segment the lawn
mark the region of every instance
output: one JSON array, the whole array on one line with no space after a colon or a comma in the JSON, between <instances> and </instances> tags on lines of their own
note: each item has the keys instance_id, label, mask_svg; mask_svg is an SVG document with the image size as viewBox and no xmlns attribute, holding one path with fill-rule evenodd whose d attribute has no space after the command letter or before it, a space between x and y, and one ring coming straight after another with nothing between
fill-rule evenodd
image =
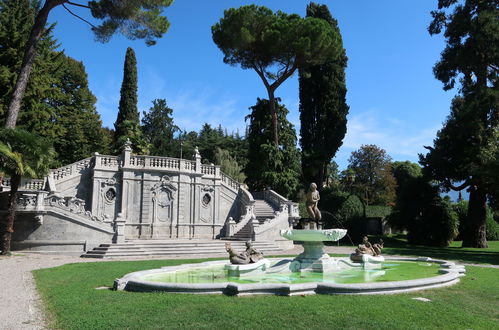
<instances>
[{"instance_id":1,"label":"lawn","mask_svg":"<svg viewBox=\"0 0 499 330\"><path fill-rule=\"evenodd\" d=\"M206 295L184 295L161 293L138 293L95 289L104 286L111 286L114 279L129 272L194 261L170 260L149 260L145 261L78 263L34 272L37 285L50 315L51 327L59 329L167 329L171 328L204 329L318 329L331 328L354 329L488 329L499 328L499 269L469 266L465 277L455 286L406 294L367 296L349 296L327 295L284 297L271 296L237 297ZM413 301L414 296L428 298L432 302ZM480 256L466 258L474 262ZM498 260L492 256L489 261ZM418 248L414 247L412 251L417 252Z\"/></svg>"},{"instance_id":2,"label":"lawn","mask_svg":"<svg viewBox=\"0 0 499 330\"><path fill-rule=\"evenodd\" d=\"M434 247L411 245L407 244L405 237L400 235L401 236L383 237L385 243L385 247L383 250L383 254L389 254L409 256L424 256L431 257L435 259L456 260L464 263L479 264L488 264L499 265L499 241L488 241L489 248L485 249L471 248L461 248L462 241L453 241L449 247ZM371 241L376 242L378 238L372 238Z\"/></svg>"}]
</instances>

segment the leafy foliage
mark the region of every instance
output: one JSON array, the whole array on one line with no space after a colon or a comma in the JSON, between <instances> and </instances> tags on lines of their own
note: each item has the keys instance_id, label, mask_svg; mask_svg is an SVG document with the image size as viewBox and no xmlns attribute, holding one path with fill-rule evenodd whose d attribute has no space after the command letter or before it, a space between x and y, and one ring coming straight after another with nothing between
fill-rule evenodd
<instances>
[{"instance_id":1,"label":"leafy foliage","mask_svg":"<svg viewBox=\"0 0 499 330\"><path fill-rule=\"evenodd\" d=\"M281 134L280 143L277 147L272 141L270 121L270 115L267 110L269 100L257 99L257 105L250 107L252 113L245 118L250 121L247 138L249 146L248 151L248 163L245 169L245 174L248 176L246 181L250 189L260 191L270 186L274 190L280 194L287 197L293 196L298 188L300 179L299 152L296 146L296 134L293 125L285 119L288 111L284 106L278 103L277 108L279 128Z\"/></svg>"},{"instance_id":2,"label":"leafy foliage","mask_svg":"<svg viewBox=\"0 0 499 330\"><path fill-rule=\"evenodd\" d=\"M326 178L327 167L341 145L346 132L347 115L349 110L346 100L345 70L347 65L347 57L344 50L337 21L331 15L326 5L318 5L311 2L307 7L307 17L312 17L324 20L331 26L337 36L339 55L335 53L322 64L310 66L299 70L300 110L300 144L302 148L302 170L305 183L316 182L319 189L322 189L322 183Z\"/></svg>"},{"instance_id":3,"label":"leafy foliage","mask_svg":"<svg viewBox=\"0 0 499 330\"><path fill-rule=\"evenodd\" d=\"M214 156L216 165L220 165L223 172L232 178L239 182L244 182L246 178L245 174L243 172L243 167L239 165L237 161L231 156L229 150L224 150L218 147L217 146L216 151Z\"/></svg>"},{"instance_id":4,"label":"leafy foliage","mask_svg":"<svg viewBox=\"0 0 499 330\"><path fill-rule=\"evenodd\" d=\"M30 33L38 7L34 1L28 0L0 0L0 50L0 95L0 103L1 121L4 122L10 100L11 100L14 87L22 62L24 47ZM40 120L34 119L38 124L40 133L46 129L43 125L49 125L51 110L44 101L44 97L51 96L53 92L53 84L57 81L53 74L58 71L59 63L58 58L61 54L57 50L57 43L52 34L53 26L47 26L45 32L38 45L38 55L34 62L33 73L27 87L21 110L25 128L30 129L26 125L27 117L39 117Z\"/></svg>"},{"instance_id":5,"label":"leafy foliage","mask_svg":"<svg viewBox=\"0 0 499 330\"><path fill-rule=\"evenodd\" d=\"M429 27L430 34L439 34L443 32L447 44L434 68L435 77L442 82L445 90L449 90L459 85L460 95L453 100L450 116L434 142L434 146L426 156L420 156L426 174L440 181L444 189L460 190L468 187L470 192L470 203L466 220L466 229L463 233L463 246L478 247L483 248L487 247L486 236L486 201L488 196L497 195L499 190L496 174L499 170L499 152L497 147L499 140L499 115L498 111L499 95L498 91L499 43L499 9L495 0L469 0L459 1L439 0L439 10L432 12L433 20ZM453 185L457 182L461 184L457 187Z\"/></svg>"},{"instance_id":6,"label":"leafy foliage","mask_svg":"<svg viewBox=\"0 0 499 330\"><path fill-rule=\"evenodd\" d=\"M2 248L2 254L9 254L11 239L14 228L18 191L22 177L32 178L37 177L41 177L47 174L52 163L55 152L49 141L36 135L20 129L0 129L0 171L11 178L11 185L9 195L9 205L3 231Z\"/></svg>"},{"instance_id":7,"label":"leafy foliage","mask_svg":"<svg viewBox=\"0 0 499 330\"><path fill-rule=\"evenodd\" d=\"M54 146L58 155L57 164L67 164L89 156L95 152L107 153L110 142L101 128L101 122L95 108L95 97L88 88L87 76L83 64L65 55L57 49L57 42L52 36L52 27L48 27L44 36L38 45L38 53L26 92L18 123L19 127L54 141ZM10 99L21 63L22 51L32 25L37 7L29 1L5 1L0 2L0 19L0 48L7 50L0 53L0 95L0 110L4 114Z\"/></svg>"},{"instance_id":8,"label":"leafy foliage","mask_svg":"<svg viewBox=\"0 0 499 330\"><path fill-rule=\"evenodd\" d=\"M359 150L352 152L349 161L348 169L354 174L354 183L352 187L360 197L361 195L367 204L386 205L395 200L395 180L391 172L391 157L387 154L385 150L380 148L375 145L362 145Z\"/></svg>"},{"instance_id":9,"label":"leafy foliage","mask_svg":"<svg viewBox=\"0 0 499 330\"><path fill-rule=\"evenodd\" d=\"M148 112L143 112L142 125L141 127L144 138L150 146L150 154L158 156L168 156L172 157L175 155L178 145L175 140L174 135L181 130L174 124L172 116L173 110L167 106L165 99L156 99L152 101L153 105Z\"/></svg>"},{"instance_id":10,"label":"leafy foliage","mask_svg":"<svg viewBox=\"0 0 499 330\"><path fill-rule=\"evenodd\" d=\"M74 162L90 156L96 152L107 154L110 153L111 140L102 128L102 123L99 115L96 110L95 105L96 99L88 87L87 75L83 63L66 56L62 55L61 60L60 67L56 75L57 81L54 85L55 89L53 98L46 101L54 111L53 130L57 132L57 135L53 135L54 147L59 156L57 159L59 164L66 164Z\"/></svg>"},{"instance_id":11,"label":"leafy foliage","mask_svg":"<svg viewBox=\"0 0 499 330\"><path fill-rule=\"evenodd\" d=\"M161 16L162 9L171 5L174 0L122 0L118 1L108 0L99 0L97 1L89 1L88 5L90 6L92 16L103 21L99 26L92 28L97 40L103 42L107 42L118 31L129 39L144 39L149 46L156 43L155 39L161 38L164 33L166 33L170 25L166 17Z\"/></svg>"},{"instance_id":12,"label":"leafy foliage","mask_svg":"<svg viewBox=\"0 0 499 330\"><path fill-rule=\"evenodd\" d=\"M496 222L494 218L492 209L487 207L486 224L486 238L488 241L493 240L499 240L499 223ZM462 200L455 204L454 205L454 209L458 216L459 224L459 233L463 232L467 229L465 227L467 223L466 221L468 206L468 201Z\"/></svg>"},{"instance_id":13,"label":"leafy foliage","mask_svg":"<svg viewBox=\"0 0 499 330\"><path fill-rule=\"evenodd\" d=\"M432 184L424 177L420 175L412 177L408 176L407 180L402 185L398 195L396 205L388 220L391 224L400 229L408 229L408 239L410 243L437 246L448 246L458 233L458 216L454 211L450 202L440 197L438 187Z\"/></svg>"}]
</instances>

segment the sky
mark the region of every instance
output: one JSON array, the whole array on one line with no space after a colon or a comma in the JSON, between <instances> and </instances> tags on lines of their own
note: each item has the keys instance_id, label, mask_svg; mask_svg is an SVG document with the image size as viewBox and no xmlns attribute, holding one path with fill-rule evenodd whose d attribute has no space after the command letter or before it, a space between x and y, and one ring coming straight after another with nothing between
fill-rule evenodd
<instances>
[{"instance_id":1,"label":"sky","mask_svg":"<svg viewBox=\"0 0 499 330\"><path fill-rule=\"evenodd\" d=\"M177 0L164 11L171 24L169 31L153 47L147 47L142 40L131 41L117 34L107 44L96 42L88 25L68 13L61 7L54 8L48 20L57 23L54 33L66 54L84 63L88 74L89 86L97 98L96 106L105 126L112 128L117 115L124 58L127 47L133 47L137 56L139 109L141 113L149 109L154 99L164 98L172 109L175 124L187 131L198 131L205 122L215 126L220 124L230 132L245 132L245 117L249 112L248 108L256 103L257 97L266 98L267 94L263 83L254 71L224 64L222 53L213 42L210 27L219 21L225 9L254 3L285 12L305 16L308 1L287 0L246 1L240 0ZM436 9L437 0L391 0L377 1L355 0L325 0L319 3L326 4L338 22L348 58L348 67L346 71L347 102L350 107L346 136L335 158L341 170L347 167L349 155L363 144L374 144L386 150L393 160L418 162L418 153L425 153L424 145L430 145L449 113L450 102L456 91L444 92L440 82L434 78L432 70L446 44L442 36L430 36L427 29L431 19L430 11ZM277 89L276 94L290 111L288 118L294 125L299 136L299 112L298 79L296 73ZM71 7L74 12L87 19L94 21L87 9Z\"/></svg>"}]
</instances>

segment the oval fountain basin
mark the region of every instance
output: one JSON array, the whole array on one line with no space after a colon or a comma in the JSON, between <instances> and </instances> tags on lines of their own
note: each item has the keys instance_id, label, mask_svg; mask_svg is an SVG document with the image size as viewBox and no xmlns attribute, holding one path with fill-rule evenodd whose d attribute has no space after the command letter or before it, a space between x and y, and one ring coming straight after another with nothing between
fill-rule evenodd
<instances>
[{"instance_id":1,"label":"oval fountain basin","mask_svg":"<svg viewBox=\"0 0 499 330\"><path fill-rule=\"evenodd\" d=\"M386 258L383 268L374 270L364 269L352 269L331 273L290 273L277 268L286 259L269 259L273 265L266 273L242 277L230 277L223 267L228 264L225 260L165 267L131 273L115 281L114 288L120 290L147 292L158 291L174 293L219 294L235 295L239 296L259 294L288 295L319 294L380 294L405 292L447 286L457 283L465 271L464 267L442 260L434 260L430 258ZM272 274L273 266L277 271Z\"/></svg>"},{"instance_id":2,"label":"oval fountain basin","mask_svg":"<svg viewBox=\"0 0 499 330\"><path fill-rule=\"evenodd\" d=\"M338 241L346 235L347 231L346 229L330 229L318 230L288 229L284 229L280 231L281 236L289 240L298 241L311 242L334 241Z\"/></svg>"}]
</instances>

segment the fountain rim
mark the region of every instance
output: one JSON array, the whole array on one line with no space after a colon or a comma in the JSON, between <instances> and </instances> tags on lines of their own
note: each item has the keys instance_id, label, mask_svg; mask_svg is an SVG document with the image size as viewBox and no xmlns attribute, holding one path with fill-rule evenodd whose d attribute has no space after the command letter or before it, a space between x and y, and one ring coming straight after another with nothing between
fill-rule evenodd
<instances>
[{"instance_id":1,"label":"fountain rim","mask_svg":"<svg viewBox=\"0 0 499 330\"><path fill-rule=\"evenodd\" d=\"M403 261L430 262L440 264L439 275L417 279L397 281L343 284L316 282L294 284L284 283L259 283L243 284L231 282L213 283L168 283L145 281L137 278L147 275L202 267L223 265L227 264L227 260L222 260L163 267L159 268L134 272L127 274L123 277L115 280L114 285L114 290L120 290L142 292L152 292L156 291L172 293L199 294L222 294L239 296L254 295L286 295L284 296L311 294L347 294L351 295L374 294L393 294L448 286L458 283L460 277L464 276L465 268L450 261L434 259L426 257L413 258L401 257L385 257L385 261ZM267 258L272 261L283 260L283 258Z\"/></svg>"}]
</instances>

